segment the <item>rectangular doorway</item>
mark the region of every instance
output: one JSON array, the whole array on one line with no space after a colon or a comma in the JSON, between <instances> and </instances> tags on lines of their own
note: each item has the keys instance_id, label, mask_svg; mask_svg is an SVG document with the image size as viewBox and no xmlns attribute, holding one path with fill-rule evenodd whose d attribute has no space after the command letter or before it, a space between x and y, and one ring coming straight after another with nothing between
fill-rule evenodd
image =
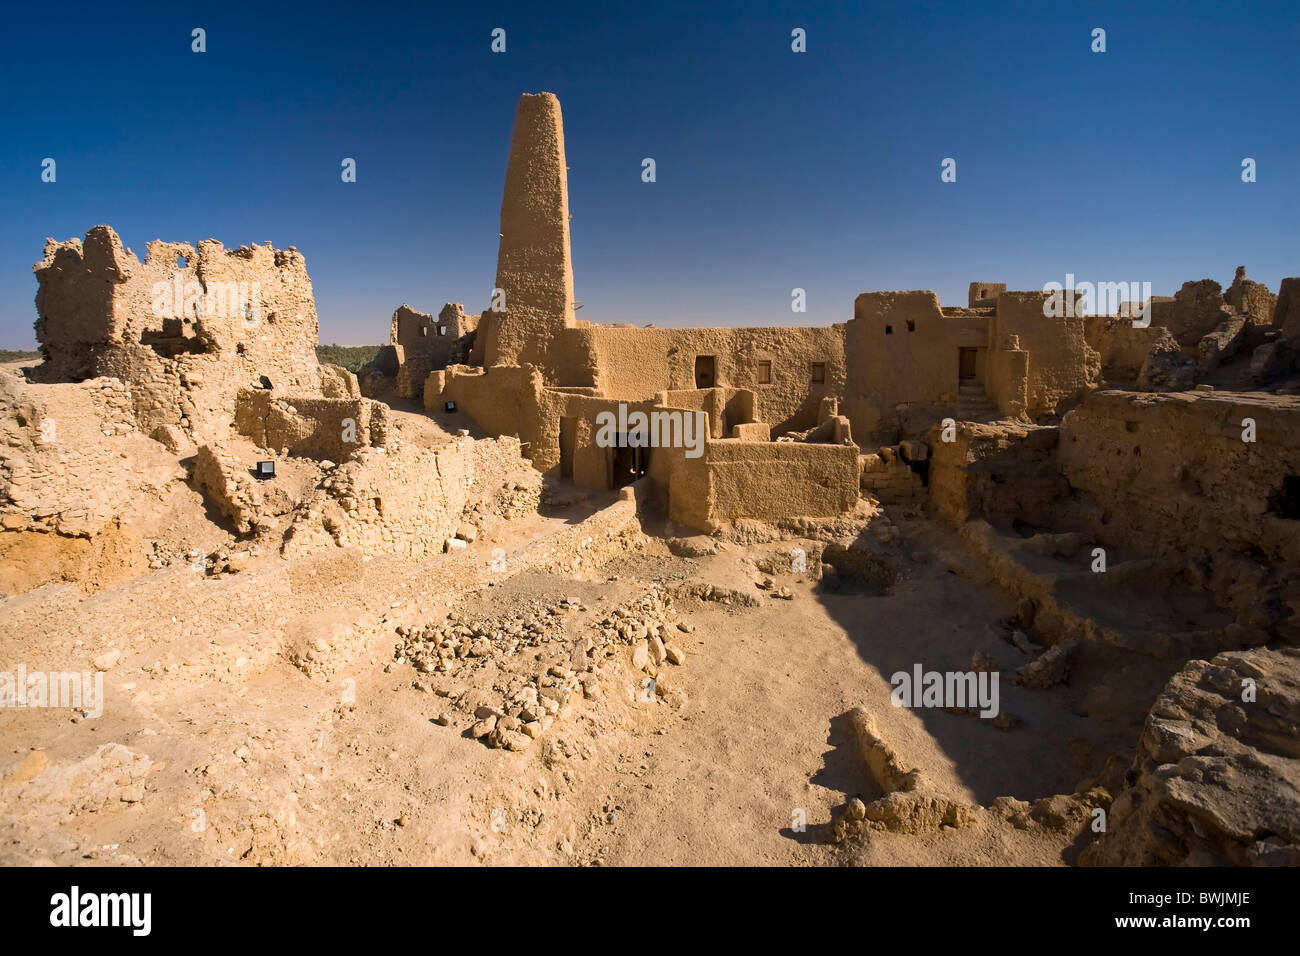
<instances>
[{"instance_id":1,"label":"rectangular doorway","mask_svg":"<svg viewBox=\"0 0 1300 956\"><path fill-rule=\"evenodd\" d=\"M959 381L964 384L975 384L977 376L977 349L972 347L959 347Z\"/></svg>"},{"instance_id":2,"label":"rectangular doorway","mask_svg":"<svg viewBox=\"0 0 1300 956\"><path fill-rule=\"evenodd\" d=\"M715 356L698 355L695 359L694 375L696 389L714 388L716 383L715 368Z\"/></svg>"}]
</instances>

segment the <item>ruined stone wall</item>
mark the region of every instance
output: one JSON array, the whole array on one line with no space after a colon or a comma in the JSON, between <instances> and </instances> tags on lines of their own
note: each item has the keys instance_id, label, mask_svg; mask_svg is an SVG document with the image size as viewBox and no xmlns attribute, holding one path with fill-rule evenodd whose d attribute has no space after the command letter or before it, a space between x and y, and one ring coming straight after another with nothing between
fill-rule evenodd
<instances>
[{"instance_id":1,"label":"ruined stone wall","mask_svg":"<svg viewBox=\"0 0 1300 956\"><path fill-rule=\"evenodd\" d=\"M1151 324L1166 328L1173 334L1179 345L1185 348L1194 348L1202 337L1213 331L1227 316L1231 310L1226 306L1220 284L1212 279L1185 282L1174 297L1151 297Z\"/></svg>"},{"instance_id":2,"label":"ruined stone wall","mask_svg":"<svg viewBox=\"0 0 1300 956\"><path fill-rule=\"evenodd\" d=\"M926 495L926 490L922 477L908 465L898 453L898 446L881 447L877 452L860 456L860 483L862 490L874 496L880 502L886 504L902 504L922 501Z\"/></svg>"},{"instance_id":3,"label":"ruined stone wall","mask_svg":"<svg viewBox=\"0 0 1300 956\"><path fill-rule=\"evenodd\" d=\"M0 370L0 528L7 531L53 532L67 536L96 534L124 514L138 492L161 498L170 483L185 474L170 454L135 428L130 387L110 377L73 384L27 384L21 377ZM123 459L129 459L133 468L123 469Z\"/></svg>"},{"instance_id":4,"label":"ruined stone wall","mask_svg":"<svg viewBox=\"0 0 1300 956\"><path fill-rule=\"evenodd\" d=\"M1020 424L995 424L959 423L952 442L944 441L938 427L931 436L928 480L930 513L958 526L975 517L1005 528L1016 521L1038 527L1054 527L1061 514L1061 501L1069 495L1069 485L1059 471L1056 460L1058 428Z\"/></svg>"},{"instance_id":5,"label":"ruined stone wall","mask_svg":"<svg viewBox=\"0 0 1300 956\"><path fill-rule=\"evenodd\" d=\"M709 532L741 517L778 522L794 517L827 517L851 511L859 498L858 448L852 445L843 446L792 442L753 442L734 439L710 440L702 457L691 460L676 450L662 458L668 472L667 491L670 518L683 524Z\"/></svg>"},{"instance_id":6,"label":"ruined stone wall","mask_svg":"<svg viewBox=\"0 0 1300 956\"><path fill-rule=\"evenodd\" d=\"M333 547L359 547L367 553L397 553L412 556L441 552L461 521L467 507L519 482L532 472L520 456L518 439L508 438L457 441L437 449L405 448L390 454L379 448L365 448L337 468L322 484L315 496L300 508L282 548L286 555L295 556Z\"/></svg>"},{"instance_id":7,"label":"ruined stone wall","mask_svg":"<svg viewBox=\"0 0 1300 956\"><path fill-rule=\"evenodd\" d=\"M1088 346L1098 353L1103 378L1108 381L1125 383L1136 381L1149 353L1161 335L1161 328L1153 324L1144 328L1134 327L1132 319L1101 316L1087 316L1085 320L1085 336Z\"/></svg>"},{"instance_id":8,"label":"ruined stone wall","mask_svg":"<svg viewBox=\"0 0 1300 956\"><path fill-rule=\"evenodd\" d=\"M1273 321L1274 326L1281 330L1285 338L1300 346L1300 278L1290 277L1282 280L1277 298Z\"/></svg>"},{"instance_id":9,"label":"ruined stone wall","mask_svg":"<svg viewBox=\"0 0 1300 956\"><path fill-rule=\"evenodd\" d=\"M315 353L319 328L304 258L295 250L253 245L227 251L215 240L200 242L197 249L186 243L151 242L143 264L109 226L95 226L82 241L47 242L44 260L33 267L38 281L36 331L45 362L34 371L36 381L55 382L110 376L131 384L137 422L146 433L163 424L179 426L198 441L225 438L237 391L267 378L275 387L321 395L323 382Z\"/></svg>"},{"instance_id":10,"label":"ruined stone wall","mask_svg":"<svg viewBox=\"0 0 1300 956\"><path fill-rule=\"evenodd\" d=\"M1012 334L1018 338L1020 348L1029 353L1026 415L1033 418L1058 414L1083 397L1098 384L1100 377L1100 356L1087 344L1085 331L1086 321L1084 316L1048 317L1043 310L1049 293L1032 292L1004 292L999 295L992 330L992 342Z\"/></svg>"},{"instance_id":11,"label":"ruined stone wall","mask_svg":"<svg viewBox=\"0 0 1300 956\"><path fill-rule=\"evenodd\" d=\"M243 389L236 397L235 420L236 429L260 447L294 456L339 462L345 461L360 448L388 445L393 433L390 408L386 404L363 398L321 398L306 396L288 396L256 389Z\"/></svg>"},{"instance_id":12,"label":"ruined stone wall","mask_svg":"<svg viewBox=\"0 0 1300 956\"><path fill-rule=\"evenodd\" d=\"M516 436L523 444L523 454L532 460L536 469L546 474L559 466L559 410L557 401L548 399L541 370L530 366L496 366L480 370L459 365L432 373L426 383L424 398L426 409L440 408L445 401L455 401L458 414L464 414L488 434Z\"/></svg>"},{"instance_id":13,"label":"ruined stone wall","mask_svg":"<svg viewBox=\"0 0 1300 956\"><path fill-rule=\"evenodd\" d=\"M1097 393L1067 416L1061 426L1059 463L1071 486L1096 504L1095 534L1103 543L1134 547L1153 553L1228 549L1260 552L1272 561L1300 565L1300 521L1283 517L1278 510L1289 481L1300 481L1300 397L1222 393L1139 394L1109 391ZM1243 420L1254 418L1256 442L1243 442Z\"/></svg>"},{"instance_id":14,"label":"ruined stone wall","mask_svg":"<svg viewBox=\"0 0 1300 956\"><path fill-rule=\"evenodd\" d=\"M929 414L936 420L955 411L959 382L959 347L985 348L988 344L988 319L978 316L948 319L942 312L936 294L928 291L862 293L854 302L854 320L848 324L845 337L846 381L841 411L851 420L853 433L859 442L893 443L899 436L898 406L917 406L920 414Z\"/></svg>"},{"instance_id":15,"label":"ruined stone wall","mask_svg":"<svg viewBox=\"0 0 1300 956\"><path fill-rule=\"evenodd\" d=\"M1236 271L1234 280L1224 294L1225 304L1246 317L1249 323L1259 325L1272 325L1278 298L1272 294L1266 286L1247 278L1245 266L1239 266Z\"/></svg>"},{"instance_id":16,"label":"ruined stone wall","mask_svg":"<svg viewBox=\"0 0 1300 956\"><path fill-rule=\"evenodd\" d=\"M431 371L469 362L480 316L466 314L460 303L446 303L437 318L404 305L394 312L390 328L390 344L395 347L392 354L401 358L394 372L394 393L400 397L420 400L425 381Z\"/></svg>"}]
</instances>

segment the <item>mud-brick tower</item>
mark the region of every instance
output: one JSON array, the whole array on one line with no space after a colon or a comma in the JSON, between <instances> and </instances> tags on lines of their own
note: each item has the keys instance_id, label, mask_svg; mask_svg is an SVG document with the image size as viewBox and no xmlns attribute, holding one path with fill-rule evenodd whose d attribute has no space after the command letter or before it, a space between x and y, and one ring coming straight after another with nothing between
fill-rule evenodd
<instances>
[{"instance_id":1,"label":"mud-brick tower","mask_svg":"<svg viewBox=\"0 0 1300 956\"><path fill-rule=\"evenodd\" d=\"M544 93L522 95L518 103L503 194L496 287L504 293L504 310L486 312L485 365L536 364L549 379L560 379L571 361L556 344L557 335L574 325L574 298L570 243L566 163L561 109L556 95Z\"/></svg>"}]
</instances>

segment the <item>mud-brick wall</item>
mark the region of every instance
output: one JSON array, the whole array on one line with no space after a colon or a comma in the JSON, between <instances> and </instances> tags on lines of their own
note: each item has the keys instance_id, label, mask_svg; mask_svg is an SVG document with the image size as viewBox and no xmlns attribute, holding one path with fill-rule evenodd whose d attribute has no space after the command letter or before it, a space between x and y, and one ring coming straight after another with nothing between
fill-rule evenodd
<instances>
[{"instance_id":1,"label":"mud-brick wall","mask_svg":"<svg viewBox=\"0 0 1300 956\"><path fill-rule=\"evenodd\" d=\"M583 325L565 332L561 340L568 351L587 356L595 371L593 381L609 397L630 401L646 400L663 391L692 390L696 387L695 368L697 356L713 356L716 386L753 391L755 398L754 417L771 425L774 434L816 426L821 398L840 396L845 384L844 326L822 327L646 329ZM814 364L825 366L819 383L813 381ZM762 382L764 370L771 381Z\"/></svg>"},{"instance_id":2,"label":"mud-brick wall","mask_svg":"<svg viewBox=\"0 0 1300 956\"><path fill-rule=\"evenodd\" d=\"M1163 331L1159 326L1135 327L1132 318L1118 318L1103 316L1088 316L1085 321L1088 345L1098 352L1103 376L1109 380L1123 382L1136 380L1149 352Z\"/></svg>"},{"instance_id":3,"label":"mud-brick wall","mask_svg":"<svg viewBox=\"0 0 1300 956\"><path fill-rule=\"evenodd\" d=\"M191 244L151 241L143 263L108 225L91 228L84 241L47 242L43 261L33 266L38 283L36 332L45 361L33 375L40 382L78 381L94 377L115 377L133 386L137 424L147 433L160 424L179 425L197 441L224 440L237 391L267 378L276 388L321 395L321 375L315 352L319 328L304 257L293 248L278 250L266 243L227 250L214 239Z\"/></svg>"},{"instance_id":4,"label":"mud-brick wall","mask_svg":"<svg viewBox=\"0 0 1300 956\"><path fill-rule=\"evenodd\" d=\"M671 471L668 488L670 517L693 528L709 531L740 517L779 521L795 517L828 517L852 510L859 497L858 449L854 446L819 445L794 442L756 442L729 439L710 441L702 458L688 459L678 449L667 463Z\"/></svg>"},{"instance_id":5,"label":"mud-brick wall","mask_svg":"<svg viewBox=\"0 0 1300 956\"><path fill-rule=\"evenodd\" d=\"M1300 479L1300 396L1201 393L1151 394L1100 391L1066 417L1061 426L1059 464L1071 487L1093 501L1099 512L1095 535L1104 543L1125 544L1155 553L1180 551L1259 550L1272 562L1300 563L1300 521L1281 515L1282 493ZM1255 442L1243 442L1243 419L1255 420Z\"/></svg>"},{"instance_id":6,"label":"mud-brick wall","mask_svg":"<svg viewBox=\"0 0 1300 956\"><path fill-rule=\"evenodd\" d=\"M1056 459L1058 428L1046 426L958 423L951 442L943 441L943 429L937 426L930 434L929 501L932 514L958 525L973 517L997 523L1008 523L1018 520L1035 527L1052 527L1059 516L1061 500L1069 494L1068 484L1058 469Z\"/></svg>"},{"instance_id":7,"label":"mud-brick wall","mask_svg":"<svg viewBox=\"0 0 1300 956\"><path fill-rule=\"evenodd\" d=\"M261 447L277 450L287 449L290 455L339 462L345 461L360 448L387 445L391 433L390 408L383 403L363 398L344 398L332 399L293 395L283 396L260 390L246 389L237 394L235 420L237 430Z\"/></svg>"},{"instance_id":8,"label":"mud-brick wall","mask_svg":"<svg viewBox=\"0 0 1300 956\"><path fill-rule=\"evenodd\" d=\"M519 454L519 441L513 437L478 440L460 440L434 450L408 448L389 454L377 448L363 449L325 480L315 498L300 510L284 546L285 554L298 555L336 546L361 548L368 553L397 553L416 555L439 552L462 520L467 505L490 500L508 479L529 467Z\"/></svg>"},{"instance_id":9,"label":"mud-brick wall","mask_svg":"<svg viewBox=\"0 0 1300 956\"><path fill-rule=\"evenodd\" d=\"M1101 364L1099 354L1087 344L1085 331L1086 319L1082 316L1053 317L1045 314L1046 292L1003 292L998 296L992 341L998 342L1010 335L1018 336L1020 348L1029 353L1026 414L1032 418L1058 413L1084 396L1099 384Z\"/></svg>"},{"instance_id":10,"label":"mud-brick wall","mask_svg":"<svg viewBox=\"0 0 1300 956\"><path fill-rule=\"evenodd\" d=\"M845 346L847 375L840 411L850 419L854 438L864 445L893 442L899 438L899 406L910 406L919 417L930 416L936 421L955 412L959 383L959 348L964 347L984 348L988 341L987 317L945 317L934 292L917 290L863 293L854 300L854 320L847 325Z\"/></svg>"}]
</instances>

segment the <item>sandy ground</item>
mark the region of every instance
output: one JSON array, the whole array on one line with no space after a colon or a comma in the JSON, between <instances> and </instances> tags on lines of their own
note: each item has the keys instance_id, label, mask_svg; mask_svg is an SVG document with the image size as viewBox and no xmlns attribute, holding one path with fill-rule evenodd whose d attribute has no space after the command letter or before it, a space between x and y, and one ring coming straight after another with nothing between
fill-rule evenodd
<instances>
[{"instance_id":1,"label":"sandy ground","mask_svg":"<svg viewBox=\"0 0 1300 956\"><path fill-rule=\"evenodd\" d=\"M530 570L481 589L456 593L451 555L415 561L342 552L291 562L267 556L243 573L209 578L174 565L86 595L71 584L48 584L0 603L0 655L33 671L80 669L110 647L121 654L105 674L106 706L98 719L64 709L4 709L0 719L0 863L113 864L956 864L1059 865L1072 859L1072 836L1034 828L1023 831L980 817L973 826L908 835L885 832L835 845L829 824L852 797L876 795L844 715L864 704L899 754L951 795L978 806L1005 794L1026 800L1069 791L1115 752L1127 753L1168 668L1135 660L1120 687L1084 666L1068 685L1042 691L1002 686L1002 707L1024 723L1008 732L969 715L891 707L888 676L899 669L966 669L973 653L1002 643L994 624L1014 610L951 534L919 518L907 522L894 559L902 574L891 595L850 580L832 594L805 574L778 575L791 600L758 589L753 558L791 544L725 545L698 557L677 557L656 537L579 578ZM491 701L518 683L521 669L559 660L609 612L658 588L693 631L679 633L685 664L664 666L669 693L644 700L628 647L610 647L596 694L565 707L545 733L522 752L491 748L468 735L475 700ZM401 654L396 626L440 622L449 610L473 617L542 615L555 612L558 637L535 655L470 660L455 675L422 674ZM503 524L470 548L475 561L537 541L592 512L581 505ZM332 674L310 677L289 663L293 650L323 633L348 653ZM702 583L751 595L757 606L730 605L694 596Z\"/></svg>"}]
</instances>

